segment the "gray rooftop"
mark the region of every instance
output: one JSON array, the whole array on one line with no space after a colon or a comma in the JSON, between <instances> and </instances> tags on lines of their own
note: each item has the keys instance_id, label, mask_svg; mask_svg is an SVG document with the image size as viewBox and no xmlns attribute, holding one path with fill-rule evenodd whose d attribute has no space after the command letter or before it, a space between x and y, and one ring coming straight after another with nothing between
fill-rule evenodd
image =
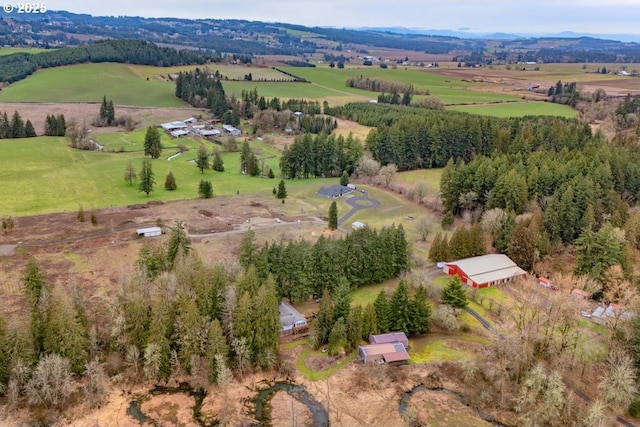
<instances>
[{"instance_id":1,"label":"gray rooftop","mask_svg":"<svg viewBox=\"0 0 640 427\"><path fill-rule=\"evenodd\" d=\"M349 193L353 191L352 189L346 186L338 185L334 185L326 187L321 187L317 193L322 196L335 198L336 197L340 197Z\"/></svg>"},{"instance_id":2,"label":"gray rooftop","mask_svg":"<svg viewBox=\"0 0 640 427\"><path fill-rule=\"evenodd\" d=\"M296 323L302 321L306 321L306 318L293 307L289 304L283 301L281 301L279 305L280 319L282 323L283 327L292 326Z\"/></svg>"}]
</instances>

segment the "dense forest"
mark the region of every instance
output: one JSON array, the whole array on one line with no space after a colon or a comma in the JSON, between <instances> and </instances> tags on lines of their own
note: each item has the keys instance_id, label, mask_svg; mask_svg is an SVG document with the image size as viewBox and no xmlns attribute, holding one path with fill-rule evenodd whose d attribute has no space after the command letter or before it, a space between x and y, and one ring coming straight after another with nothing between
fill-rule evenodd
<instances>
[{"instance_id":1,"label":"dense forest","mask_svg":"<svg viewBox=\"0 0 640 427\"><path fill-rule=\"evenodd\" d=\"M94 63L105 62L114 62L161 66L168 66L194 64L202 64L215 58L183 50L179 51L172 48L163 48L148 42L137 40L107 40L80 46L51 50L35 54L25 53L18 53L0 57L0 81L11 83L25 78L39 69L90 62Z\"/></svg>"}]
</instances>

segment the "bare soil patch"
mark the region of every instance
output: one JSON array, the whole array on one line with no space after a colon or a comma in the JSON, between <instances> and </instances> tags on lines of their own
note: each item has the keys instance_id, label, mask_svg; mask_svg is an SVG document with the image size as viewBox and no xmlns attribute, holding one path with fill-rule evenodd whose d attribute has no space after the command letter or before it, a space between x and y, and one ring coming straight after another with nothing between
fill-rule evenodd
<instances>
[{"instance_id":1,"label":"bare soil patch","mask_svg":"<svg viewBox=\"0 0 640 427\"><path fill-rule=\"evenodd\" d=\"M85 123L90 127L94 118L99 117L100 103L23 103L1 102L0 111L6 111L9 116L16 110L26 122L28 118L32 123L38 135L43 134L47 115L53 115L63 114L67 122L74 120L79 123ZM138 127L143 128L153 124L157 125L166 121L183 120L192 116L205 115L204 110L188 106L182 107L144 107L115 105L116 116L130 116L139 123ZM112 132L118 128L93 128L94 132Z\"/></svg>"}]
</instances>

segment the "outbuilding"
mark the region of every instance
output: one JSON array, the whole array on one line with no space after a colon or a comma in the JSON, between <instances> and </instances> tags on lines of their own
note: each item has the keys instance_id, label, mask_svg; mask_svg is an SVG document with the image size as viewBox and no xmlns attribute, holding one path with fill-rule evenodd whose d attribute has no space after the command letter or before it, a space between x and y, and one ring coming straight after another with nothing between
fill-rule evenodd
<instances>
[{"instance_id":1,"label":"outbuilding","mask_svg":"<svg viewBox=\"0 0 640 427\"><path fill-rule=\"evenodd\" d=\"M508 282L517 278L524 278L528 274L506 255L502 254L489 254L481 256L469 258L451 262L446 262L443 268L443 272L452 276L458 276L465 283L475 288L483 288Z\"/></svg>"},{"instance_id":2,"label":"outbuilding","mask_svg":"<svg viewBox=\"0 0 640 427\"><path fill-rule=\"evenodd\" d=\"M148 227L150 228L145 228L137 229L136 232L138 236L150 237L159 236L162 234L162 229L159 227Z\"/></svg>"},{"instance_id":3,"label":"outbuilding","mask_svg":"<svg viewBox=\"0 0 640 427\"><path fill-rule=\"evenodd\" d=\"M370 362L387 363L392 363L397 364L407 362L410 358L408 353L403 344L397 342L393 343L376 344L359 346L358 351L358 355L361 360L366 363Z\"/></svg>"},{"instance_id":4,"label":"outbuilding","mask_svg":"<svg viewBox=\"0 0 640 427\"><path fill-rule=\"evenodd\" d=\"M409 346L409 342L408 338L404 332L390 332L383 334L371 334L369 337L370 344L400 343L404 346L407 350Z\"/></svg>"}]
</instances>

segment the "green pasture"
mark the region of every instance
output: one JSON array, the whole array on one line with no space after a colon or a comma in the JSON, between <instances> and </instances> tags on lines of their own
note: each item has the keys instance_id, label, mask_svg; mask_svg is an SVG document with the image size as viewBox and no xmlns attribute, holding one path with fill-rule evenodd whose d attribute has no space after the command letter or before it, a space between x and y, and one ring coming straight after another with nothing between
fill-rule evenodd
<instances>
[{"instance_id":1,"label":"green pasture","mask_svg":"<svg viewBox=\"0 0 640 427\"><path fill-rule=\"evenodd\" d=\"M473 114L494 116L497 117L520 117L530 115L546 115L573 118L577 116L577 111L568 106L555 103L545 102L514 102L512 103L489 104L475 105L457 105L445 107L448 110L464 112Z\"/></svg>"},{"instance_id":2,"label":"green pasture","mask_svg":"<svg viewBox=\"0 0 640 427\"><path fill-rule=\"evenodd\" d=\"M454 348L451 344L455 341L467 342L479 344L484 344L488 343L488 339L478 336L469 334L461 335L443 335L434 333L410 338L409 343L410 364L418 364L442 361L455 361L463 359L473 359L477 355L471 351L465 351Z\"/></svg>"},{"instance_id":3,"label":"green pasture","mask_svg":"<svg viewBox=\"0 0 640 427\"><path fill-rule=\"evenodd\" d=\"M343 97L354 100L358 99L349 93L344 94L331 88L320 86L316 84L310 83L278 82L263 82L249 81L245 82L231 81L223 81L222 83L226 94L229 96L232 94L239 98L243 90L246 91L257 89L259 95L268 98L278 97L282 99L301 98L316 100L332 97ZM281 74L282 79L288 77ZM365 98L370 99L370 95Z\"/></svg>"},{"instance_id":4,"label":"green pasture","mask_svg":"<svg viewBox=\"0 0 640 427\"><path fill-rule=\"evenodd\" d=\"M382 283L362 286L353 290L350 295L352 299L351 304L353 306L359 305L364 307L370 303L373 303L381 291L385 291L388 295L392 294L395 290L400 279L392 279Z\"/></svg>"},{"instance_id":5,"label":"green pasture","mask_svg":"<svg viewBox=\"0 0 640 427\"><path fill-rule=\"evenodd\" d=\"M377 93L346 87L347 78L361 76L380 79L413 85L416 91L426 91L442 100L446 104L454 104L480 102L503 102L520 100L517 96L495 92L478 91L473 89L479 87L485 87L490 84L484 83L464 82L458 79L440 75L425 70L409 69L382 69L378 67L353 69L349 68L341 69L334 69L323 67L308 68L300 67L283 67L283 69L291 73L305 78L316 84L339 91L370 98L377 98ZM416 96L417 100L421 96Z\"/></svg>"},{"instance_id":6,"label":"green pasture","mask_svg":"<svg viewBox=\"0 0 640 427\"><path fill-rule=\"evenodd\" d=\"M11 47L2 47L4 48L0 48L0 56L4 56L9 55L16 53L26 53L35 54L43 52L49 49L39 48L33 48Z\"/></svg>"},{"instance_id":7,"label":"green pasture","mask_svg":"<svg viewBox=\"0 0 640 427\"><path fill-rule=\"evenodd\" d=\"M138 76L126 64L106 63L100 64L82 64L70 66L58 67L40 70L27 78L11 85L0 92L0 102L101 102L104 96L112 100L117 105L131 105L164 107L183 106L187 104L174 96L174 84L153 79L147 80Z\"/></svg>"},{"instance_id":8,"label":"green pasture","mask_svg":"<svg viewBox=\"0 0 640 427\"><path fill-rule=\"evenodd\" d=\"M250 193L263 193L268 196L279 180L246 176L239 172L239 152L231 153L222 152L226 172L208 170L202 175L192 161L197 153L195 142L187 143L194 148L168 162L167 157L176 153L176 149L164 149L161 158L152 161L156 184L154 191L148 196L138 191L135 183L131 186L124 181L124 172L126 164L131 161L138 172L144 157L142 151L110 152L82 151L70 148L66 139L51 136L17 140L13 139L0 140L0 150L3 154L0 158L0 198L3 202L0 213L17 216L34 214L76 210L80 204L86 209L120 206L156 200L164 201L196 198L199 180L204 179L212 180L215 195L232 195L239 191L243 194ZM287 182L288 191L295 193L298 186L305 187L309 194L322 184L323 180L301 180ZM169 170L174 173L179 188L175 191L164 190L164 181ZM269 152L272 148L256 140L250 144L256 153ZM266 155L264 161L278 173L278 158ZM141 133L133 133L124 137L140 145ZM324 180L324 186L330 181Z\"/></svg>"},{"instance_id":9,"label":"green pasture","mask_svg":"<svg viewBox=\"0 0 640 427\"><path fill-rule=\"evenodd\" d=\"M420 169L411 171L399 172L396 178L396 182L410 186L412 186L421 181L426 183L429 189L435 192L439 191L440 187L440 182L443 168L435 168L431 169Z\"/></svg>"},{"instance_id":10,"label":"green pasture","mask_svg":"<svg viewBox=\"0 0 640 427\"><path fill-rule=\"evenodd\" d=\"M251 73L253 80L266 79L277 79L286 78L286 76L270 67L223 64L211 63L213 64L163 67L140 65L127 65L138 76L147 79L156 78L159 76L166 78L171 74L177 74L181 72L193 71L197 68L210 71L214 74L218 70L222 76L231 79L244 79L244 76Z\"/></svg>"}]
</instances>

